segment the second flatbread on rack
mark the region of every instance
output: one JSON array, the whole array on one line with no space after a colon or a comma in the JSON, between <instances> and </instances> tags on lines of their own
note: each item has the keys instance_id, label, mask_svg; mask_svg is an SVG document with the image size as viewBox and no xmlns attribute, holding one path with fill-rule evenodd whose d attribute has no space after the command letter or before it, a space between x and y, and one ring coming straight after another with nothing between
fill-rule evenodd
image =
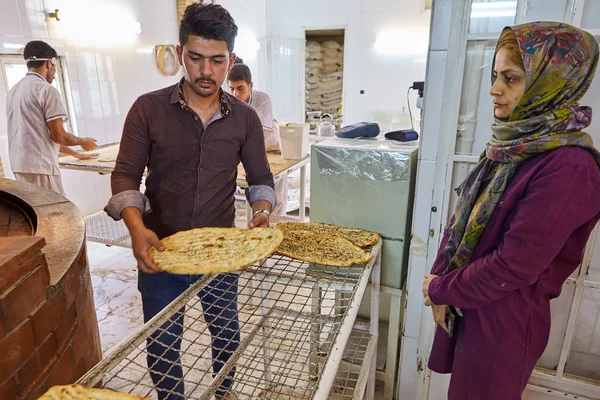
<instances>
[{"instance_id":1,"label":"second flatbread on rack","mask_svg":"<svg viewBox=\"0 0 600 400\"><path fill-rule=\"evenodd\" d=\"M275 227L285 232L292 231L307 231L316 233L327 236L339 236L348 240L360 247L364 248L375 245L380 240L380 236L376 233L358 228L347 228L325 223L317 222L304 223L302 222L281 222L275 224Z\"/></svg>"},{"instance_id":2,"label":"second flatbread on rack","mask_svg":"<svg viewBox=\"0 0 600 400\"><path fill-rule=\"evenodd\" d=\"M348 240L344 238L336 236L326 236L316 233L308 231L286 231L283 240L277 249L277 253L287 257L303 261L329 266L348 267L359 264L364 264L372 259L372 254L363 250Z\"/></svg>"},{"instance_id":3,"label":"second flatbread on rack","mask_svg":"<svg viewBox=\"0 0 600 400\"><path fill-rule=\"evenodd\" d=\"M234 228L199 228L186 231L182 231L161 240L166 251L160 252L154 248L150 250L150 256L153 261L161 270L175 274L212 274L236 271L240 270L274 253L283 238L283 232L277 229L265 228L244 229Z\"/></svg>"}]
</instances>

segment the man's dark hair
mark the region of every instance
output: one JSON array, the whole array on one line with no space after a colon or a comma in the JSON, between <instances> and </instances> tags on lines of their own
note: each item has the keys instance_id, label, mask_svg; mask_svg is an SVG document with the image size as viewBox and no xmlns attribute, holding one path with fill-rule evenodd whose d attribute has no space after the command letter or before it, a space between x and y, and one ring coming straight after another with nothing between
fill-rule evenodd
<instances>
[{"instance_id":1,"label":"man's dark hair","mask_svg":"<svg viewBox=\"0 0 600 400\"><path fill-rule=\"evenodd\" d=\"M25 60L32 58L32 57L50 59L57 56L56 50L46 43L42 41L31 41L26 44L23 54ZM46 61L30 61L26 63L29 69L42 67Z\"/></svg>"},{"instance_id":2,"label":"man's dark hair","mask_svg":"<svg viewBox=\"0 0 600 400\"><path fill-rule=\"evenodd\" d=\"M250 70L248 66L244 64L236 64L232 66L232 67L227 77L228 81L240 81L242 80L249 84L253 83L252 82L252 78Z\"/></svg>"},{"instance_id":3,"label":"man's dark hair","mask_svg":"<svg viewBox=\"0 0 600 400\"><path fill-rule=\"evenodd\" d=\"M234 20L226 9L219 5L212 4L193 3L186 8L180 24L179 35L180 46L182 47L187 43L189 35L198 36L205 39L223 41L227 42L228 51L232 54L238 30Z\"/></svg>"}]
</instances>

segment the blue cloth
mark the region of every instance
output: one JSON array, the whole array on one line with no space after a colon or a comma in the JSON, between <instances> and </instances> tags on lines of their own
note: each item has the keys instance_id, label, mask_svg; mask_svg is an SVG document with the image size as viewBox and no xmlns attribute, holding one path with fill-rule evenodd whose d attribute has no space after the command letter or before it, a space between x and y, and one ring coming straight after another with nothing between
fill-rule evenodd
<instances>
[{"instance_id":1,"label":"blue cloth","mask_svg":"<svg viewBox=\"0 0 600 400\"><path fill-rule=\"evenodd\" d=\"M340 138L347 138L370 137L375 137L379 135L380 131L379 125L376 123L372 123L363 122L355 124L349 125L340 129L336 132L336 136Z\"/></svg>"},{"instance_id":2,"label":"blue cloth","mask_svg":"<svg viewBox=\"0 0 600 400\"><path fill-rule=\"evenodd\" d=\"M385 138L388 139L404 142L416 140L420 137L419 136L417 132L413 130L402 130L398 131L395 131L389 132L385 134Z\"/></svg>"},{"instance_id":3,"label":"blue cloth","mask_svg":"<svg viewBox=\"0 0 600 400\"><path fill-rule=\"evenodd\" d=\"M240 337L237 302L238 274L219 274L197 294L201 300L205 320L212 337L213 376L218 373L239 345ZM185 307L183 307L158 330L153 333L147 341L147 364L160 400L184 400L183 370L180 361L180 352L183 329ZM154 274L147 274L140 270L138 274L138 288L142 297L144 321L148 321L169 304L191 285L202 277L201 275L178 275L162 272ZM232 384L235 371L234 367L215 394L223 397Z\"/></svg>"}]
</instances>

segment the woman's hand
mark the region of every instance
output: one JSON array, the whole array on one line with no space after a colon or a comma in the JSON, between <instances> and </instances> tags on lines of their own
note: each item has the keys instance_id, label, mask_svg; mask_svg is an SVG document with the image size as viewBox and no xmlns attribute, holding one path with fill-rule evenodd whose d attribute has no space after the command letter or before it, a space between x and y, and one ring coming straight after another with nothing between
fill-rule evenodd
<instances>
[{"instance_id":1,"label":"woman's hand","mask_svg":"<svg viewBox=\"0 0 600 400\"><path fill-rule=\"evenodd\" d=\"M435 322L445 331L449 333L449 329L447 325L446 319L446 315L447 305L437 305L432 302L429 296L429 287L431 283L434 279L439 276L431 274L427 274L423 277L425 277L422 290L424 297L424 302L425 306L432 307L433 317ZM460 309L455 307L457 314L462 317L462 313Z\"/></svg>"},{"instance_id":2,"label":"woman's hand","mask_svg":"<svg viewBox=\"0 0 600 400\"><path fill-rule=\"evenodd\" d=\"M429 295L429 287L433 279L437 278L437 275L427 274L423 276L425 277L425 279L423 283L423 285L422 292L424 297L427 298Z\"/></svg>"},{"instance_id":3,"label":"woman's hand","mask_svg":"<svg viewBox=\"0 0 600 400\"><path fill-rule=\"evenodd\" d=\"M446 318L446 310L448 306L446 305L438 305L432 304L431 307L432 307L433 317L434 321L445 331L449 333L449 329L447 325Z\"/></svg>"}]
</instances>

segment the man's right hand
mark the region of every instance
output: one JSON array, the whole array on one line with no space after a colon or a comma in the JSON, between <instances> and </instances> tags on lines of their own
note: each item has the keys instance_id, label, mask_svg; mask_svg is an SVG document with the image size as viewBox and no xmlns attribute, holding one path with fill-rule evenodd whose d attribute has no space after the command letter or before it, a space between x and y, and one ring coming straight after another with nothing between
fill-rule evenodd
<instances>
[{"instance_id":1,"label":"man's right hand","mask_svg":"<svg viewBox=\"0 0 600 400\"><path fill-rule=\"evenodd\" d=\"M91 151L97 148L97 144L95 139L87 137L88 138L84 138L80 139L80 141L79 145L86 151Z\"/></svg>"},{"instance_id":2,"label":"man's right hand","mask_svg":"<svg viewBox=\"0 0 600 400\"><path fill-rule=\"evenodd\" d=\"M153 231L143 226L130 231L134 256L138 263L138 267L143 271L147 273L154 273L162 271L152 261L149 255L149 251L153 247L161 252L165 250L163 245Z\"/></svg>"}]
</instances>

